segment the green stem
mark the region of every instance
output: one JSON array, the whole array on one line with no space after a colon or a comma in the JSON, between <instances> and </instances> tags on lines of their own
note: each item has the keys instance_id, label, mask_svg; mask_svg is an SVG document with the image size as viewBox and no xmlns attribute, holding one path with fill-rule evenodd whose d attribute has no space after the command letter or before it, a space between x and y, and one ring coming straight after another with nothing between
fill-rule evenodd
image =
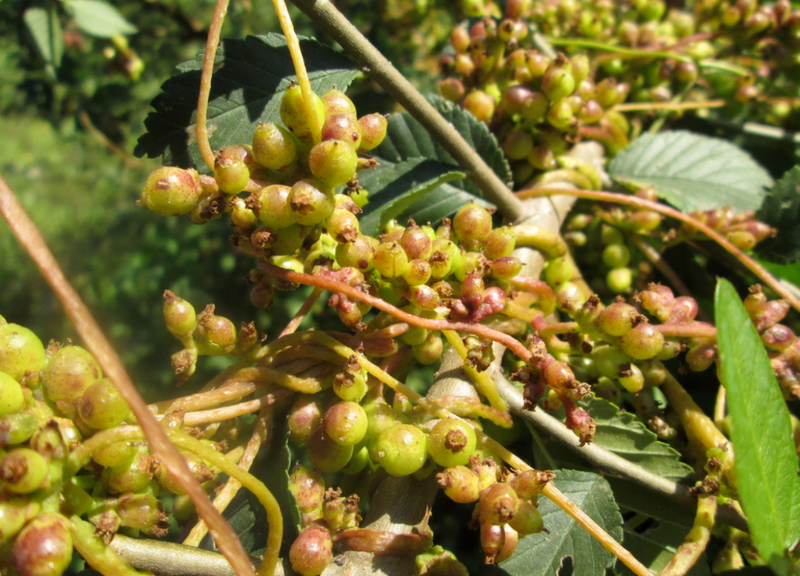
<instances>
[{"instance_id":1,"label":"green stem","mask_svg":"<svg viewBox=\"0 0 800 576\"><path fill-rule=\"evenodd\" d=\"M213 172L215 164L215 157L210 145L207 124L208 105L211 86L211 81L216 53L219 43L221 32L228 6L228 0L217 0L208 34L201 75L196 118L196 136L201 155L208 168Z\"/></svg>"},{"instance_id":2,"label":"green stem","mask_svg":"<svg viewBox=\"0 0 800 576\"><path fill-rule=\"evenodd\" d=\"M95 535L95 526L73 515L70 519L70 531L75 548L92 568L105 576L142 576L142 573L134 568L99 537Z\"/></svg>"}]
</instances>

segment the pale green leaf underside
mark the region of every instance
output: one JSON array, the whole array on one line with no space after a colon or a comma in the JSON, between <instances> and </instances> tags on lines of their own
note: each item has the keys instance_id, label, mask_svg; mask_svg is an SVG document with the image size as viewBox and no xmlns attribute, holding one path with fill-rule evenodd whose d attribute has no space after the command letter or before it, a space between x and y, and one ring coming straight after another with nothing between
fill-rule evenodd
<instances>
[{"instance_id":1,"label":"pale green leaf underside","mask_svg":"<svg viewBox=\"0 0 800 576\"><path fill-rule=\"evenodd\" d=\"M609 173L613 179L627 186L654 188L659 196L686 213L696 210L705 210L728 206L737 211L756 210L761 204L765 188L771 186L773 181L767 172L745 152L727 141L683 131L667 131L654 135L645 135L636 140L613 160L609 167Z\"/></svg>"},{"instance_id":2,"label":"pale green leaf underside","mask_svg":"<svg viewBox=\"0 0 800 576\"><path fill-rule=\"evenodd\" d=\"M772 187L765 197L764 202L757 215L757 219L777 228L777 235L759 244L758 249L759 256L779 263L791 263L800 259L800 166L796 166L784 174L782 178Z\"/></svg>"},{"instance_id":3,"label":"pale green leaf underside","mask_svg":"<svg viewBox=\"0 0 800 576\"><path fill-rule=\"evenodd\" d=\"M759 553L779 575L790 574L790 567L785 550L794 546L800 537L800 480L797 457L792 438L790 416L763 344L736 291L728 281L720 278L715 295L715 315L718 325L718 340L723 382L726 386L740 502L747 517Z\"/></svg>"},{"instance_id":4,"label":"pale green leaf underside","mask_svg":"<svg viewBox=\"0 0 800 576\"><path fill-rule=\"evenodd\" d=\"M65 0L64 5L73 17L76 25L80 30L90 35L103 38L110 38L117 35L129 35L137 32L137 28L132 24L113 6L101 0Z\"/></svg>"},{"instance_id":5,"label":"pale green leaf underside","mask_svg":"<svg viewBox=\"0 0 800 576\"><path fill-rule=\"evenodd\" d=\"M54 8L48 9L37 7L31 7L24 12L23 19L32 38L37 51L46 65L51 66L51 70L60 66L64 50L63 34L57 12Z\"/></svg>"}]
</instances>

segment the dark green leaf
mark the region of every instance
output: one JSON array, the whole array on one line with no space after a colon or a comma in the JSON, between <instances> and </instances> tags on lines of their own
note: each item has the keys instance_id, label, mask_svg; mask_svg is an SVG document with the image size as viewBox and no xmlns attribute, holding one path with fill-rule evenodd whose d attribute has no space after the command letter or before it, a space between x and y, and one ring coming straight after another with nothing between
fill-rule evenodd
<instances>
[{"instance_id":1,"label":"dark green leaf","mask_svg":"<svg viewBox=\"0 0 800 576\"><path fill-rule=\"evenodd\" d=\"M696 210L705 210L728 206L737 211L756 210L761 204L765 188L771 186L773 182L768 173L745 152L727 141L683 131L667 131L654 135L645 135L636 140L613 160L609 167L611 177L624 185L638 188L653 187L658 195L686 213Z\"/></svg>"},{"instance_id":2,"label":"dark green leaf","mask_svg":"<svg viewBox=\"0 0 800 576\"><path fill-rule=\"evenodd\" d=\"M252 142L253 133L259 122L280 121L279 108L282 94L296 75L283 35L270 34L266 36L250 36L243 40L228 39L223 41L217 55L209 102L208 125L212 150L232 144ZM202 55L181 65L177 74L163 84L162 93L153 100L154 111L144 121L148 131L139 140L134 153L139 156L155 157L162 154L165 164L207 171L195 141L195 120ZM358 73L351 61L314 40L302 39L301 44L313 90L319 95L334 87L344 90Z\"/></svg>"},{"instance_id":3,"label":"dark green leaf","mask_svg":"<svg viewBox=\"0 0 800 576\"><path fill-rule=\"evenodd\" d=\"M790 170L769 190L757 215L758 219L778 229L777 236L766 240L758 246L758 253L760 257L782 263L791 263L800 259L800 166L796 166Z\"/></svg>"},{"instance_id":4,"label":"dark green leaf","mask_svg":"<svg viewBox=\"0 0 800 576\"><path fill-rule=\"evenodd\" d=\"M616 405L606 400L591 396L581 401L580 405L591 414L597 425L596 432L593 444L603 448L655 474L673 481L687 481L693 479L693 472L690 466L680 461L680 454L670 446L658 440L657 436L632 414L620 411ZM573 467L581 461L572 451L565 449L554 442L548 441L547 448L559 464ZM554 416L563 418L563 412L559 411Z\"/></svg>"},{"instance_id":5,"label":"dark green leaf","mask_svg":"<svg viewBox=\"0 0 800 576\"><path fill-rule=\"evenodd\" d=\"M54 70L60 66L64 50L64 46L62 30L58 15L54 7L48 9L37 7L31 7L24 12L23 19L32 38L37 51L47 67L50 73L54 75Z\"/></svg>"},{"instance_id":6,"label":"dark green leaf","mask_svg":"<svg viewBox=\"0 0 800 576\"><path fill-rule=\"evenodd\" d=\"M453 169L451 164L420 158L413 158L394 164L387 164L385 168L381 167L377 170L364 173L360 176L360 184L368 190L370 203L365 207L364 214L359 220L361 231L366 234L376 236L390 219L396 218L424 195L444 183L464 177L464 173Z\"/></svg>"},{"instance_id":7,"label":"dark green leaf","mask_svg":"<svg viewBox=\"0 0 800 576\"><path fill-rule=\"evenodd\" d=\"M449 153L431 137L425 128L408 113L394 115L390 118L386 139L374 152L384 170L402 161L416 158L434 160L450 165L451 170L460 170L457 163ZM430 96L431 103L459 132L503 181L511 181L511 173L506 159L495 138L484 124L476 120L471 114L436 96ZM424 195L424 199L405 209L398 219L402 221L410 218L421 223L430 222L435 223L452 214L462 205L472 200L478 200L482 195L480 189L470 180L463 177L434 188ZM382 203L369 200L373 211L382 210ZM393 189L397 195L406 192L399 187ZM380 200L387 203L391 199L388 194Z\"/></svg>"},{"instance_id":8,"label":"dark green leaf","mask_svg":"<svg viewBox=\"0 0 800 576\"><path fill-rule=\"evenodd\" d=\"M731 420L731 435L734 447L736 474L741 505L749 521L750 530L760 555L780 575L789 574L791 569L786 550L795 546L800 538L800 480L789 412L760 338L733 286L726 280L719 279L715 296L715 315L718 325L718 340L722 378L727 391L727 402Z\"/></svg>"},{"instance_id":9,"label":"dark green leaf","mask_svg":"<svg viewBox=\"0 0 800 576\"><path fill-rule=\"evenodd\" d=\"M82 31L89 35L104 38L110 38L117 35L129 35L137 32L136 27L132 24L113 6L101 0L64 0L64 6L73 17L76 26Z\"/></svg>"},{"instance_id":10,"label":"dark green leaf","mask_svg":"<svg viewBox=\"0 0 800 576\"><path fill-rule=\"evenodd\" d=\"M539 509L550 534L543 533L526 536L520 540L515 553L492 573L514 576L558 576L561 565L572 564L572 576L601 576L614 560L614 556L569 516L547 498L541 497ZM622 539L621 517L608 483L601 477L592 473L563 470L559 472L554 484L616 540Z\"/></svg>"}]
</instances>

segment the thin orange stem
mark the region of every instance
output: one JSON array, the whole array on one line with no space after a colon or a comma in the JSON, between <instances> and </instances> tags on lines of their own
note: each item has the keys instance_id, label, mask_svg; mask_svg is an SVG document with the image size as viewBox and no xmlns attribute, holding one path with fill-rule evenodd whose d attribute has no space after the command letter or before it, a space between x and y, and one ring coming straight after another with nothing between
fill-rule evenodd
<instances>
[{"instance_id":1,"label":"thin orange stem","mask_svg":"<svg viewBox=\"0 0 800 576\"><path fill-rule=\"evenodd\" d=\"M215 157L210 145L207 124L208 105L211 86L211 81L216 53L219 43L222 27L228 6L229 0L217 0L208 34L203 64L201 72L200 87L197 109L195 132L201 156L209 169L213 172L215 164Z\"/></svg>"},{"instance_id":2,"label":"thin orange stem","mask_svg":"<svg viewBox=\"0 0 800 576\"><path fill-rule=\"evenodd\" d=\"M729 102L722 99L711 100L700 102L651 102L631 103L617 104L613 109L620 112L660 110L676 111L687 110L717 108L727 105Z\"/></svg>"},{"instance_id":3,"label":"thin orange stem","mask_svg":"<svg viewBox=\"0 0 800 576\"><path fill-rule=\"evenodd\" d=\"M692 217L665 205L635 196L602 191L556 188L538 188L520 191L516 194L520 198L528 198L564 194L586 199L604 201L633 206L658 212L680 221L701 232L714 241L735 257L758 278L794 308L800 312L800 299L787 289L763 267L730 242L716 231Z\"/></svg>"}]
</instances>

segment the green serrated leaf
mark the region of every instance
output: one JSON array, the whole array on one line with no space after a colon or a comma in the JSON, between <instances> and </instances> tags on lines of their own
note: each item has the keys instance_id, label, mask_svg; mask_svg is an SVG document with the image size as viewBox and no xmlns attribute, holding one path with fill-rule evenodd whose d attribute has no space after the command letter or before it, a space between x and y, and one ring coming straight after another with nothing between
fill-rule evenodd
<instances>
[{"instance_id":1,"label":"green serrated leaf","mask_svg":"<svg viewBox=\"0 0 800 576\"><path fill-rule=\"evenodd\" d=\"M786 551L795 546L800 538L800 481L797 457L793 442L790 415L761 340L733 286L726 280L720 278L715 295L715 308L722 379L727 391L727 401L731 422L731 435L734 447L736 476L741 505L748 519L750 530L759 553L779 575L789 575L792 568Z\"/></svg>"},{"instance_id":2,"label":"green serrated leaf","mask_svg":"<svg viewBox=\"0 0 800 576\"><path fill-rule=\"evenodd\" d=\"M414 158L434 160L450 165L452 170L460 170L456 161L445 149L434 140L420 123L407 113L393 115L390 119L386 137L383 143L373 151L381 165L389 166ZM512 177L507 161L496 139L485 124L478 121L468 112L437 96L428 96L431 103L483 158L496 174L504 181L510 181ZM411 218L418 222L437 222L452 214L465 203L474 200L478 201L483 196L480 190L471 180L461 177L446 184L436 187L424 195L424 200L416 203L405 209L399 217L401 221ZM372 210L382 208L379 202ZM371 197L370 205L376 204Z\"/></svg>"},{"instance_id":3,"label":"green serrated leaf","mask_svg":"<svg viewBox=\"0 0 800 576\"><path fill-rule=\"evenodd\" d=\"M64 6L73 17L75 25L82 31L92 36L103 38L110 38L117 35L129 35L137 32L137 28L132 24L113 6L101 0L64 0Z\"/></svg>"},{"instance_id":4,"label":"green serrated leaf","mask_svg":"<svg viewBox=\"0 0 800 576\"><path fill-rule=\"evenodd\" d=\"M464 173L453 169L451 164L420 158L413 158L394 164L388 164L385 168L365 173L360 176L360 184L370 191L369 202L365 208L363 216L359 219L361 231L366 234L376 236L390 220L398 217L424 195L442 184L464 177Z\"/></svg>"},{"instance_id":5,"label":"green serrated leaf","mask_svg":"<svg viewBox=\"0 0 800 576\"><path fill-rule=\"evenodd\" d=\"M648 187L655 189L658 195L686 213L696 210L705 210L728 206L737 211L756 210L761 204L765 188L771 186L773 182L769 174L744 151L727 141L683 131L665 131L655 135L645 135L637 139L614 159L609 167L609 174L615 180L625 185L639 188Z\"/></svg>"},{"instance_id":6,"label":"green serrated leaf","mask_svg":"<svg viewBox=\"0 0 800 576\"><path fill-rule=\"evenodd\" d=\"M32 38L37 51L47 67L50 75L55 75L55 69L59 67L63 58L64 46L62 30L58 15L54 6L49 9L38 7L31 7L24 12L23 19Z\"/></svg>"},{"instance_id":7,"label":"green serrated leaf","mask_svg":"<svg viewBox=\"0 0 800 576\"><path fill-rule=\"evenodd\" d=\"M694 474L691 467L680 461L680 454L670 446L658 440L657 436L631 413L620 411L619 407L607 400L591 396L579 402L581 406L591 414L597 426L593 444L603 448L655 474L673 481L692 482ZM548 442L547 448L559 464L572 467L581 462L573 452L558 446L555 442ZM553 416L562 417L563 412L556 412Z\"/></svg>"},{"instance_id":8,"label":"green serrated leaf","mask_svg":"<svg viewBox=\"0 0 800 576\"><path fill-rule=\"evenodd\" d=\"M520 540L515 552L507 561L503 562L492 574L507 574L511 576L558 576L561 565L572 564L572 576L601 576L614 560L614 556L560 508L549 500L542 497L539 508L549 534L542 533L526 536ZM617 541L622 538L622 519L608 483L600 476L592 473L568 470L558 471L555 485Z\"/></svg>"},{"instance_id":9,"label":"green serrated leaf","mask_svg":"<svg viewBox=\"0 0 800 576\"><path fill-rule=\"evenodd\" d=\"M260 122L275 121L280 122L279 107L283 92L295 77L294 68L283 35L270 34L266 36L250 36L243 40L233 39L224 40L217 55L209 103L208 124L212 149L219 149L227 145L252 142L253 133ZM162 155L165 164L208 171L200 155L195 139L195 120L202 55L177 67L179 72L163 84L161 93L153 101L154 110L144 122L148 132L140 138L134 152L136 156L156 157ZM311 39L300 39L313 91L321 94L334 87L344 90L358 74L353 63L344 56Z\"/></svg>"},{"instance_id":10,"label":"green serrated leaf","mask_svg":"<svg viewBox=\"0 0 800 576\"><path fill-rule=\"evenodd\" d=\"M777 235L773 238L768 239L759 244L757 251L760 257L773 261L783 263L791 263L800 259L800 166L796 166L787 172L783 176L768 192L760 209L757 214L757 219L777 229Z\"/></svg>"}]
</instances>

